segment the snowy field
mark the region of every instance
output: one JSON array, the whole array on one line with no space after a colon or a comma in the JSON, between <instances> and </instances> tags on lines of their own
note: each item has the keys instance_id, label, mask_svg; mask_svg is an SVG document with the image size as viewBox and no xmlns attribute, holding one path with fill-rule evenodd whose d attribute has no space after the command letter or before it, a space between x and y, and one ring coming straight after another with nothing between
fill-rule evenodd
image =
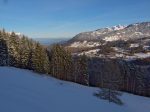
<instances>
[{"instance_id":1,"label":"snowy field","mask_svg":"<svg viewBox=\"0 0 150 112\"><path fill-rule=\"evenodd\" d=\"M43 75L37 75L37 74L27 70L23 70L14 68L4 67L0 67L0 112L150 112L150 98L143 97L125 93L121 96L121 100L125 103L122 107L104 100L99 99L96 97L92 94L98 90L97 88L88 87L73 83L69 82L62 81L51 77L47 77Z\"/></svg>"}]
</instances>

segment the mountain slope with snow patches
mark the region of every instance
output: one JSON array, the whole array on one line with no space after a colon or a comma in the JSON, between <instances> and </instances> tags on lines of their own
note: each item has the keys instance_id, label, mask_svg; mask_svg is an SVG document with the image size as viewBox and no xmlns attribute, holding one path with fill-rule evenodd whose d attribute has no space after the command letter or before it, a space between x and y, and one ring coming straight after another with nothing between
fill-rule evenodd
<instances>
[{"instance_id":1,"label":"mountain slope with snow patches","mask_svg":"<svg viewBox=\"0 0 150 112\"><path fill-rule=\"evenodd\" d=\"M126 40L124 41L131 39L137 39L141 38L148 37L150 36L150 22L143 22L141 23L131 24L127 26L123 26L119 25L112 27L103 28L93 31L80 33L78 34L70 40L68 42L71 47L75 47L78 47L77 45L75 46L74 45L74 43L79 42L79 46L79 48L84 41L91 42L97 42L102 43L99 41L107 41L105 42L109 41L112 42L110 41L122 40Z\"/></svg>"}]
</instances>

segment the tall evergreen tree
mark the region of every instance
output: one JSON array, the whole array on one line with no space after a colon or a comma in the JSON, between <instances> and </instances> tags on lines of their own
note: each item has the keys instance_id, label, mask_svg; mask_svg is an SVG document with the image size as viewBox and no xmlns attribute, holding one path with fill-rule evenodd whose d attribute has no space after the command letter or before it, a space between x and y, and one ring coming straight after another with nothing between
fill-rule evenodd
<instances>
[{"instance_id":1,"label":"tall evergreen tree","mask_svg":"<svg viewBox=\"0 0 150 112\"><path fill-rule=\"evenodd\" d=\"M0 64L1 66L5 66L8 65L8 50L6 42L4 39L3 35L4 33L0 31Z\"/></svg>"},{"instance_id":2,"label":"tall evergreen tree","mask_svg":"<svg viewBox=\"0 0 150 112\"><path fill-rule=\"evenodd\" d=\"M30 53L30 52L32 49L31 45L32 47L32 40L30 40L26 37L24 36L23 35L21 39L20 37L19 50L19 66L22 68L28 68L29 70L29 64L28 66L29 62L30 59L28 59L32 57L29 57Z\"/></svg>"},{"instance_id":3,"label":"tall evergreen tree","mask_svg":"<svg viewBox=\"0 0 150 112\"><path fill-rule=\"evenodd\" d=\"M13 32L12 32L8 41L8 45L9 57L9 64L12 66L19 67L19 41L20 41L18 36Z\"/></svg>"},{"instance_id":4,"label":"tall evergreen tree","mask_svg":"<svg viewBox=\"0 0 150 112\"><path fill-rule=\"evenodd\" d=\"M115 60L111 60L107 59L105 60L103 60L105 64L105 67L103 68L105 72L103 73L103 77L104 87L106 88L101 88L101 89L98 94L97 92L95 95L100 98L106 100L110 101L108 102L113 102L117 104L121 105L124 103L117 97L121 95L121 94L122 93L115 91L119 89L119 85L123 84L122 83L122 76L119 76L121 75L117 72L116 72L119 68L117 66L117 62L116 64Z\"/></svg>"},{"instance_id":5,"label":"tall evergreen tree","mask_svg":"<svg viewBox=\"0 0 150 112\"><path fill-rule=\"evenodd\" d=\"M46 53L46 50L43 48L42 47L38 42L35 46L35 49L33 49L32 54L32 58L33 70L37 72L44 73L49 73L49 62L48 57Z\"/></svg>"},{"instance_id":6,"label":"tall evergreen tree","mask_svg":"<svg viewBox=\"0 0 150 112\"><path fill-rule=\"evenodd\" d=\"M72 75L71 71L72 73L72 59L71 54L67 51L60 45L56 44L57 45L53 45L53 46L50 53L51 53L50 58L51 62L50 60L51 66L51 73L52 75L61 79L68 80L72 80L71 73Z\"/></svg>"},{"instance_id":7,"label":"tall evergreen tree","mask_svg":"<svg viewBox=\"0 0 150 112\"><path fill-rule=\"evenodd\" d=\"M74 71L75 69L74 73L75 81L76 82L86 85L89 85L89 81L88 66L88 60L85 54L81 56L75 58Z\"/></svg>"}]
</instances>

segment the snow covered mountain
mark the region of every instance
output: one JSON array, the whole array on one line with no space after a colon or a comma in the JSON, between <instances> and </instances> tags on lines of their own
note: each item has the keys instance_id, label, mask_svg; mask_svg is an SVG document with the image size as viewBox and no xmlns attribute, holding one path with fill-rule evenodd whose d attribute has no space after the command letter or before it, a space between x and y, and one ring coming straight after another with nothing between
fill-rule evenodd
<instances>
[{"instance_id":1,"label":"snow covered mountain","mask_svg":"<svg viewBox=\"0 0 150 112\"><path fill-rule=\"evenodd\" d=\"M116 25L118 26L114 26L110 28L109 27L105 28L102 28L94 31L86 32L81 33L75 36L71 41L86 41L84 40L89 41L94 41L99 40L101 36L109 34L111 32L113 32L124 29L126 26Z\"/></svg>"},{"instance_id":2,"label":"snow covered mountain","mask_svg":"<svg viewBox=\"0 0 150 112\"><path fill-rule=\"evenodd\" d=\"M123 40L136 39L150 36L150 22L144 22L140 23L133 24L126 26L122 26L120 25L109 28L102 28L94 31L86 32L81 33L77 35L67 42L70 43L71 48L72 47L75 47L73 46L77 44L78 41L81 44L84 42L82 41L87 42L96 42L94 41L98 42L103 40L106 41L110 41Z\"/></svg>"},{"instance_id":3,"label":"snow covered mountain","mask_svg":"<svg viewBox=\"0 0 150 112\"><path fill-rule=\"evenodd\" d=\"M104 35L102 36L103 40L107 41L122 40L136 39L150 36L150 22L145 22L141 23L138 23L129 25L126 27L120 30L114 32L110 32L108 35Z\"/></svg>"},{"instance_id":4,"label":"snow covered mountain","mask_svg":"<svg viewBox=\"0 0 150 112\"><path fill-rule=\"evenodd\" d=\"M107 53L107 57L116 58L125 58L130 59L141 58L150 57L150 22L143 22L141 23L131 24L127 26L122 26L120 25L109 28L104 28L93 31L88 32L84 32L77 35L70 40L68 41L67 46L73 49L83 49L78 52L75 52L75 54L80 55L85 54L91 57L106 57L106 53ZM105 55L104 53L105 51Z\"/></svg>"},{"instance_id":5,"label":"snow covered mountain","mask_svg":"<svg viewBox=\"0 0 150 112\"><path fill-rule=\"evenodd\" d=\"M44 75L42 76L27 70L23 70L15 68L9 67L0 67L0 112L54 112L100 112L98 111L107 112L149 112L150 108L149 103L150 105L150 98L143 97L125 93L120 97L124 104L123 106L119 106L117 105L104 100L99 99L94 96L93 97L93 93L100 89L97 88L89 87L88 87L73 83L59 80Z\"/></svg>"}]
</instances>

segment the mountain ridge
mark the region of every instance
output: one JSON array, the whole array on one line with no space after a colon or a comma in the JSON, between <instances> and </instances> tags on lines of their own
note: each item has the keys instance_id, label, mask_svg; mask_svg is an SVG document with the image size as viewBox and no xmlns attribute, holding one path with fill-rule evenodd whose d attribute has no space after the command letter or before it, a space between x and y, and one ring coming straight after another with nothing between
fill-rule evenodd
<instances>
[{"instance_id":1,"label":"mountain ridge","mask_svg":"<svg viewBox=\"0 0 150 112\"><path fill-rule=\"evenodd\" d=\"M137 38L141 38L145 37L150 36L150 22L140 22L142 23L137 23L131 24L127 26L117 25L117 26L102 28L92 31L86 32L82 32L73 37L72 39L67 42L72 43L76 41L96 41L100 40L109 41L113 41L121 39L122 40L126 40L125 37L128 37L127 40L130 39Z\"/></svg>"},{"instance_id":2,"label":"mountain ridge","mask_svg":"<svg viewBox=\"0 0 150 112\"><path fill-rule=\"evenodd\" d=\"M72 50L75 55L82 55L84 54L90 57L96 57L103 58L107 57L112 58L121 58L130 60L133 59L150 57L150 22L140 22L142 23L137 23L131 24L127 26L122 26L120 25L108 28L109 27L98 29L93 31L87 32L83 32L78 34L70 40L67 42L66 47L68 47Z\"/></svg>"}]
</instances>

